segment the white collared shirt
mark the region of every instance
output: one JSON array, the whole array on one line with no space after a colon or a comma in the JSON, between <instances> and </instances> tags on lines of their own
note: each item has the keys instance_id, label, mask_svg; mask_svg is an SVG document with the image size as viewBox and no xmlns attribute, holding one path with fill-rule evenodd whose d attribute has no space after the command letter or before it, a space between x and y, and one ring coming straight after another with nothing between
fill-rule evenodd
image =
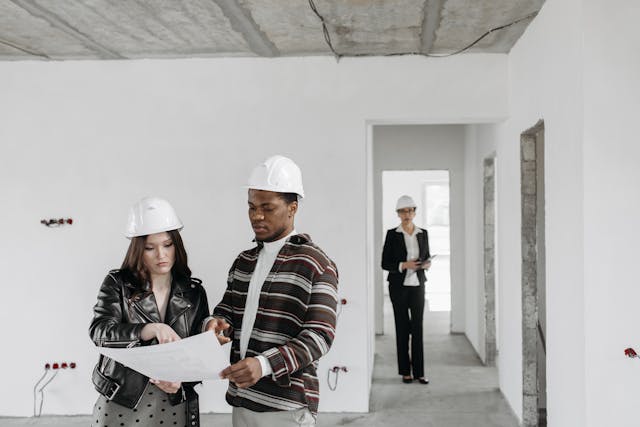
<instances>
[{"instance_id":1,"label":"white collared shirt","mask_svg":"<svg viewBox=\"0 0 640 427\"><path fill-rule=\"evenodd\" d=\"M263 247L259 253L254 271L251 277L248 289L241 329L240 340L240 352L241 358L245 358L251 334L253 330L258 308L261 289L263 284L274 264L278 254L283 247L290 236L298 233L294 230L286 236L274 242L264 242ZM260 355L256 357L261 362L262 372L263 376L270 375L272 371L271 367L267 360L264 356Z\"/></svg>"},{"instance_id":2,"label":"white collared shirt","mask_svg":"<svg viewBox=\"0 0 640 427\"><path fill-rule=\"evenodd\" d=\"M419 246L417 236L417 234L423 232L420 228L414 225L414 230L412 234L407 233L400 224L396 229L397 232L402 232L404 239L407 252L407 257L406 261L414 260L419 258ZM407 269L403 285L406 286L419 286L420 284L415 270L411 269ZM402 263L399 266L399 272L403 271L401 267Z\"/></svg>"}]
</instances>

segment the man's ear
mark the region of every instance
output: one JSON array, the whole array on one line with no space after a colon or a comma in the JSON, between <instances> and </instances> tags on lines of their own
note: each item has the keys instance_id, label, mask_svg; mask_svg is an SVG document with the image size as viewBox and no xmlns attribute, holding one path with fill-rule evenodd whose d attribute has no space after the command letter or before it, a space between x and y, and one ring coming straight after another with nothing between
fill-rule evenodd
<instances>
[{"instance_id":1,"label":"man's ear","mask_svg":"<svg viewBox=\"0 0 640 427\"><path fill-rule=\"evenodd\" d=\"M299 202L295 201L288 205L289 215L290 216L296 215L298 207L298 203Z\"/></svg>"}]
</instances>

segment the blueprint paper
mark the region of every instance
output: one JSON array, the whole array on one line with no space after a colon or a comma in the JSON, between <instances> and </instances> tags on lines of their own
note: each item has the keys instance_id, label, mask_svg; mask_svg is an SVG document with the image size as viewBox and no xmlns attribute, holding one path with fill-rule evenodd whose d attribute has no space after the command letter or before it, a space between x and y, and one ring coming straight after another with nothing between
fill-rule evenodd
<instances>
[{"instance_id":1,"label":"blueprint paper","mask_svg":"<svg viewBox=\"0 0 640 427\"><path fill-rule=\"evenodd\" d=\"M170 343L130 348L118 348L96 347L98 352L150 378L159 380L177 382L186 382L208 380L220 380L219 373L229 365L230 342L223 346L219 343L213 331L209 331Z\"/></svg>"}]
</instances>

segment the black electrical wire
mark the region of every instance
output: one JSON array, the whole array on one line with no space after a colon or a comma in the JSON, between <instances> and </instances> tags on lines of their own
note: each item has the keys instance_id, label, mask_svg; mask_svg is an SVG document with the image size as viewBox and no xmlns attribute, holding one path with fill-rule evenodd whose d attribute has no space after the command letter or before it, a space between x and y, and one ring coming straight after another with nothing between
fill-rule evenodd
<instances>
[{"instance_id":1,"label":"black electrical wire","mask_svg":"<svg viewBox=\"0 0 640 427\"><path fill-rule=\"evenodd\" d=\"M428 57L441 58L448 57L462 53L474 46L486 37L494 32L507 28L526 20L534 17L539 13L536 10L535 12L511 22L491 29L487 31L471 43L466 46L451 53L445 54L432 54L420 52L410 52L394 53L383 55L384 56L415 55L422 55ZM325 18L319 13L313 0L308 0L311 9L320 20L322 24L324 39L337 60L347 55L340 54L336 51L331 41ZM350 56L356 57L369 56L375 56L368 54L355 54Z\"/></svg>"},{"instance_id":2,"label":"black electrical wire","mask_svg":"<svg viewBox=\"0 0 640 427\"><path fill-rule=\"evenodd\" d=\"M459 54L469 49L478 43L483 39L492 33L512 26L516 24L534 17L538 14L538 10L526 16L511 22L507 24L496 27L489 30L483 34L474 41L468 45L454 52L446 54L432 54L424 53L425 56L430 57L434 57L438 58L447 57Z\"/></svg>"},{"instance_id":3,"label":"black electrical wire","mask_svg":"<svg viewBox=\"0 0 640 427\"><path fill-rule=\"evenodd\" d=\"M308 0L310 7L312 10L320 20L322 24L323 33L325 41L334 55L337 61L343 56L339 54L334 48L330 36L326 23L325 18L319 13L315 4L313 0Z\"/></svg>"},{"instance_id":4,"label":"black electrical wire","mask_svg":"<svg viewBox=\"0 0 640 427\"><path fill-rule=\"evenodd\" d=\"M340 371L338 370L333 369L329 369L327 373L327 382L328 386L331 391L335 391L337 387L338 383L338 378ZM330 377L331 377L331 373L335 373L335 382L332 384Z\"/></svg>"}]
</instances>

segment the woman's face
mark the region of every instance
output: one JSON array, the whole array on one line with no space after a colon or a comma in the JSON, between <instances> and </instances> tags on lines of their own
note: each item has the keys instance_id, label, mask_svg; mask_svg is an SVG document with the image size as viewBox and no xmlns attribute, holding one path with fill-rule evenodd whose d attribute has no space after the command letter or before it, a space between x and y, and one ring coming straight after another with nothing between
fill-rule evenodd
<instances>
[{"instance_id":1,"label":"woman's face","mask_svg":"<svg viewBox=\"0 0 640 427\"><path fill-rule=\"evenodd\" d=\"M143 256L143 263L150 275L162 275L170 273L175 261L175 247L171 238L167 232L158 233L152 234L146 237L145 246Z\"/></svg>"},{"instance_id":2,"label":"woman's face","mask_svg":"<svg viewBox=\"0 0 640 427\"><path fill-rule=\"evenodd\" d=\"M415 216L415 208L405 208L397 210L398 217L400 218L402 225L407 225L411 224Z\"/></svg>"}]
</instances>

